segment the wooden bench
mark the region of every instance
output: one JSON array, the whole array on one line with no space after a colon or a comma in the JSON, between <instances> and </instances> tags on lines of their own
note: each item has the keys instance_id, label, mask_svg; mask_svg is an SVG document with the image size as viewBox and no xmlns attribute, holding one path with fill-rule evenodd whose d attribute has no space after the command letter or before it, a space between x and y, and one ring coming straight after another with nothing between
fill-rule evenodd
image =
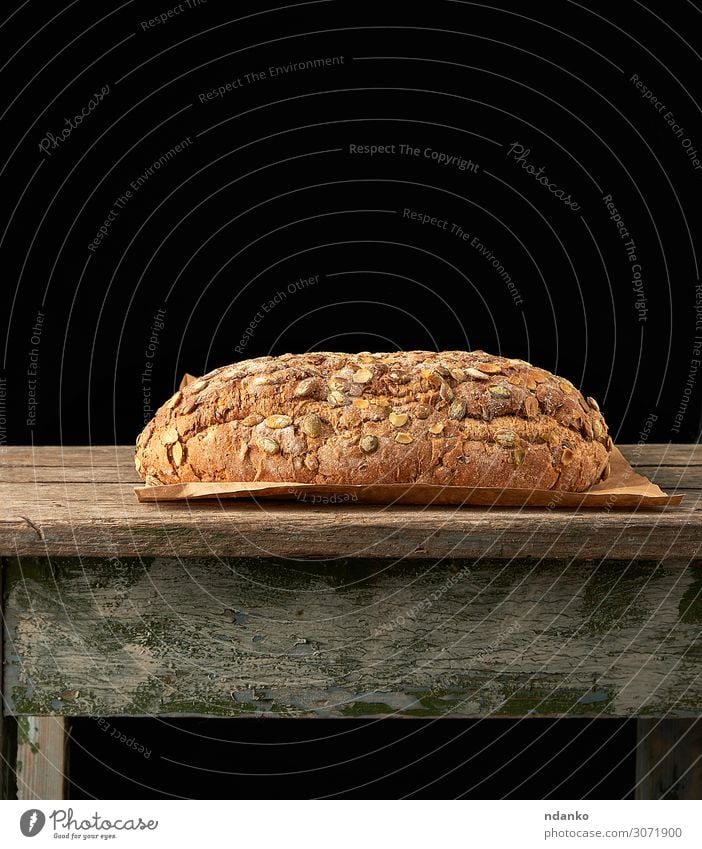
<instances>
[{"instance_id":1,"label":"wooden bench","mask_svg":"<svg viewBox=\"0 0 702 849\"><path fill-rule=\"evenodd\" d=\"M632 464L668 492L685 492L681 506L640 512L381 507L292 503L137 503L132 489L137 482L128 447L6 448L0 452L0 548L3 589L4 793L26 799L63 797L67 716L221 716L416 717L637 717L637 796L702 798L702 602L702 448L682 445L622 446Z\"/></svg>"}]
</instances>

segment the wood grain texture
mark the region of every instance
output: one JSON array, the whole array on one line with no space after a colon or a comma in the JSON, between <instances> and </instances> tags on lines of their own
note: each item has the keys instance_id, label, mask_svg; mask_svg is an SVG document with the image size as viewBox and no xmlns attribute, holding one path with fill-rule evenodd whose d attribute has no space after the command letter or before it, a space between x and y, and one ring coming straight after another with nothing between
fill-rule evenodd
<instances>
[{"instance_id":1,"label":"wood grain texture","mask_svg":"<svg viewBox=\"0 0 702 849\"><path fill-rule=\"evenodd\" d=\"M678 487L686 493L683 504L663 510L638 511L459 508L374 507L299 503L204 503L138 504L132 489L137 477L131 465L131 447L7 448L0 457L0 554L54 556L229 556L438 558L445 557L539 558L553 556L568 558L653 559L672 557L691 560L699 556L702 545L702 456L699 446L667 446L622 446L629 459L670 493Z\"/></svg>"},{"instance_id":2,"label":"wood grain texture","mask_svg":"<svg viewBox=\"0 0 702 849\"><path fill-rule=\"evenodd\" d=\"M48 716L44 717L30 716L19 719L16 771L17 795L18 800L61 800L65 797L66 755L66 721L61 717Z\"/></svg>"},{"instance_id":3,"label":"wood grain texture","mask_svg":"<svg viewBox=\"0 0 702 849\"><path fill-rule=\"evenodd\" d=\"M535 565L496 562L330 561L322 563L253 560L43 560L24 558L11 564L7 612L11 639L4 687L15 714L117 715L452 716L692 716L702 714L702 563L693 568L683 563L545 562Z\"/></svg>"},{"instance_id":4,"label":"wood grain texture","mask_svg":"<svg viewBox=\"0 0 702 849\"><path fill-rule=\"evenodd\" d=\"M698 800L702 798L702 719L642 719L637 720L636 778L635 798L640 799L691 799Z\"/></svg>"}]
</instances>

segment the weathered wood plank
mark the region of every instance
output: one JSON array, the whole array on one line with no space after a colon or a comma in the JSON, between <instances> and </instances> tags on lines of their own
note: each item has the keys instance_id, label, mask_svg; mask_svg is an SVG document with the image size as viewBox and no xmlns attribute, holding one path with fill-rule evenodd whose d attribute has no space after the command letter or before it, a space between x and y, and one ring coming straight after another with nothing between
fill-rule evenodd
<instances>
[{"instance_id":1,"label":"weathered wood plank","mask_svg":"<svg viewBox=\"0 0 702 849\"><path fill-rule=\"evenodd\" d=\"M26 466L45 465L67 466L82 465L101 465L112 463L131 465L134 448L130 445L106 445L102 446L14 446L6 447L3 452L4 459L0 460L0 465ZM702 465L702 445L685 443L654 443L641 445L633 444L624 444L618 446L633 465L643 462L650 465L656 465L662 463L669 465Z\"/></svg>"},{"instance_id":2,"label":"weathered wood plank","mask_svg":"<svg viewBox=\"0 0 702 849\"><path fill-rule=\"evenodd\" d=\"M68 466L83 465L127 464L131 466L134 449L133 445L100 445L80 446L6 446L2 452L3 458L0 465L26 466L31 468L37 465ZM702 445L686 443L654 443L645 445L629 444L617 444L633 465L644 459L647 464L658 464L662 462L669 465L702 465Z\"/></svg>"},{"instance_id":3,"label":"weathered wood plank","mask_svg":"<svg viewBox=\"0 0 702 849\"><path fill-rule=\"evenodd\" d=\"M536 558L559 556L566 558L599 557L618 559L674 557L696 559L702 549L702 500L699 491L688 491L684 503L661 511L554 510L522 509L377 507L327 507L301 503L199 503L137 504L132 493L116 485L106 484L99 486L75 484L47 502L35 502L22 488L4 493L0 485L0 499L6 498L0 519L0 552L7 555L126 556L177 555L185 557L198 556L205 550L214 555L254 557L265 553L285 557L366 556L383 557L511 557Z\"/></svg>"},{"instance_id":4,"label":"weathered wood plank","mask_svg":"<svg viewBox=\"0 0 702 849\"><path fill-rule=\"evenodd\" d=\"M132 486L137 486L142 483L133 466L76 466L68 467L45 465L38 465L34 467L23 466L11 467L0 467L0 483L21 483L31 487L37 484L110 483L127 483Z\"/></svg>"},{"instance_id":5,"label":"weathered wood plank","mask_svg":"<svg viewBox=\"0 0 702 849\"><path fill-rule=\"evenodd\" d=\"M277 561L170 560L44 561L23 558L12 565L7 606L10 644L5 683L11 710L17 714L116 715L152 714L358 716L380 714L403 716L692 716L702 713L702 563L694 569L683 563L547 562L536 565L495 563L339 561L320 564Z\"/></svg>"},{"instance_id":6,"label":"weathered wood plank","mask_svg":"<svg viewBox=\"0 0 702 849\"><path fill-rule=\"evenodd\" d=\"M62 467L85 466L133 465L132 459L134 450L133 446L126 445L107 445L103 446L6 446L0 456L0 466L12 466L19 467L24 466L30 469L37 465L42 465Z\"/></svg>"},{"instance_id":7,"label":"weathered wood plank","mask_svg":"<svg viewBox=\"0 0 702 849\"><path fill-rule=\"evenodd\" d=\"M63 486L75 483L91 484L120 483L136 487L142 483L131 463L120 466L78 466L66 467L47 465L8 467L0 467L0 483L23 484L30 488L40 484L51 484ZM664 490L673 493L677 488L702 490L702 466L658 465L640 464L636 466L637 471L655 482Z\"/></svg>"},{"instance_id":8,"label":"weathered wood plank","mask_svg":"<svg viewBox=\"0 0 702 849\"><path fill-rule=\"evenodd\" d=\"M702 466L667 465L701 457L698 446L629 446L643 469L667 489L684 488L686 496L682 504L662 511L534 510L435 507L421 510L413 507L321 506L302 503L238 503L137 504L132 488L136 477L131 462L131 448L109 446L93 448L8 448L0 457L0 473L13 480L0 482L0 555L134 556L177 555L185 557L198 556L205 549L220 556L256 556L264 552L284 557L363 556L386 557L514 557L539 558L546 556L627 558L698 557L702 542Z\"/></svg>"},{"instance_id":9,"label":"weathered wood plank","mask_svg":"<svg viewBox=\"0 0 702 849\"><path fill-rule=\"evenodd\" d=\"M657 465L702 466L702 444L658 444L647 444L643 445L629 444L619 446L622 451L632 466L647 465Z\"/></svg>"},{"instance_id":10,"label":"weathered wood plank","mask_svg":"<svg viewBox=\"0 0 702 849\"><path fill-rule=\"evenodd\" d=\"M49 716L44 717L30 716L19 718L18 726L17 762L16 766L17 796L18 800L62 800L65 794L67 740L66 729L66 721L63 717Z\"/></svg>"},{"instance_id":11,"label":"weathered wood plank","mask_svg":"<svg viewBox=\"0 0 702 849\"><path fill-rule=\"evenodd\" d=\"M124 480L139 482L133 464L133 446L40 446L36 447L12 446L5 449L0 456L0 482L64 481L88 482L95 480L114 482ZM619 447L632 465L637 468L642 466L654 468L661 466L692 468L702 467L702 445L623 445Z\"/></svg>"},{"instance_id":12,"label":"weathered wood plank","mask_svg":"<svg viewBox=\"0 0 702 849\"><path fill-rule=\"evenodd\" d=\"M204 503L132 504L129 494L114 486L75 485L60 499L35 505L23 493L9 494L5 517L0 519L0 551L8 555L125 556L176 555L184 557L200 556L204 550L214 555L255 557L264 554L286 557L366 556L383 557L517 557L534 559L551 556L567 558L600 557L617 559L677 557L690 560L699 557L702 549L702 500L698 491L688 492L683 504L660 511L613 511L585 509L578 512L529 509L442 508L374 507L339 508L297 503Z\"/></svg>"},{"instance_id":13,"label":"weathered wood plank","mask_svg":"<svg viewBox=\"0 0 702 849\"><path fill-rule=\"evenodd\" d=\"M681 467L660 465L662 466L638 466L636 470L657 484L665 491L672 494L678 491L695 490L699 491L702 487L702 467L691 467L687 468Z\"/></svg>"},{"instance_id":14,"label":"weathered wood plank","mask_svg":"<svg viewBox=\"0 0 702 849\"><path fill-rule=\"evenodd\" d=\"M702 796L702 719L655 719L643 718L637 720L636 785L635 795L637 799L690 799L699 800Z\"/></svg>"}]
</instances>

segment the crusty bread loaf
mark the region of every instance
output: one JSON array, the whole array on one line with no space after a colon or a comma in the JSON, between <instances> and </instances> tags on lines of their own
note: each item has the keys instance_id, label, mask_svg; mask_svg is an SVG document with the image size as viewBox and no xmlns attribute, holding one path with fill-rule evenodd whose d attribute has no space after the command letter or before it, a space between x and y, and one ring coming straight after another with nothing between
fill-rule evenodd
<instances>
[{"instance_id":1,"label":"crusty bread loaf","mask_svg":"<svg viewBox=\"0 0 702 849\"><path fill-rule=\"evenodd\" d=\"M520 487L581 491L608 475L612 442L596 401L587 399L568 381L518 359L492 356L481 351L411 352L369 354L321 353L262 357L219 368L178 391L158 412L137 439L135 466L149 484L201 481L288 481L329 484L412 483L471 486Z\"/></svg>"}]
</instances>

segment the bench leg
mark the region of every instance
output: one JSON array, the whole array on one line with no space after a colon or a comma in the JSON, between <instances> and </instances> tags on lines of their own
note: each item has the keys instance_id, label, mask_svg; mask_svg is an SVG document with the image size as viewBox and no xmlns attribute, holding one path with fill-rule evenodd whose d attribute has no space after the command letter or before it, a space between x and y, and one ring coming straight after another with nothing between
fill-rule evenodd
<instances>
[{"instance_id":1,"label":"bench leg","mask_svg":"<svg viewBox=\"0 0 702 849\"><path fill-rule=\"evenodd\" d=\"M637 720L636 777L635 799L702 799L702 719L641 719Z\"/></svg>"},{"instance_id":2,"label":"bench leg","mask_svg":"<svg viewBox=\"0 0 702 849\"><path fill-rule=\"evenodd\" d=\"M63 717L42 716L14 717L4 716L7 706L2 692L4 673L4 653L5 633L3 580L7 562L0 558L0 800L16 796L19 800L61 800L65 797L67 741L67 724Z\"/></svg>"},{"instance_id":3,"label":"bench leg","mask_svg":"<svg viewBox=\"0 0 702 849\"><path fill-rule=\"evenodd\" d=\"M60 800L65 798L67 741L67 725L64 717L46 716L18 717L16 769L17 798L21 800Z\"/></svg>"},{"instance_id":4,"label":"bench leg","mask_svg":"<svg viewBox=\"0 0 702 849\"><path fill-rule=\"evenodd\" d=\"M3 586L4 573L6 566L5 559L0 557L0 801L9 798L10 792L11 767L10 766L11 754L8 736L8 729L5 717L5 701L3 693L4 651L5 625L3 603L4 599Z\"/></svg>"}]
</instances>

